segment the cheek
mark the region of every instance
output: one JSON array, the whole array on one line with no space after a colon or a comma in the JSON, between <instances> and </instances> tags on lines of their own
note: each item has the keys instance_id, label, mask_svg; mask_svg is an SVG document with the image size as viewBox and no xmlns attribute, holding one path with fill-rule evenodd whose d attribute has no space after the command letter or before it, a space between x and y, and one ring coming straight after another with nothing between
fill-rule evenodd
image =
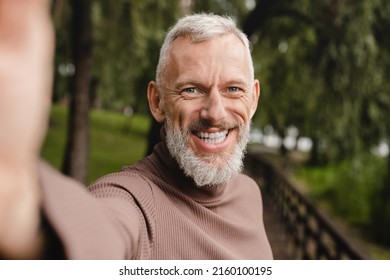
<instances>
[{"instance_id":1,"label":"cheek","mask_svg":"<svg viewBox=\"0 0 390 280\"><path fill-rule=\"evenodd\" d=\"M171 106L167 111L169 118L170 118L173 125L176 129L182 129L188 127L189 124L194 117L195 114L190 109L183 106L178 106L174 105L176 106Z\"/></svg>"},{"instance_id":2,"label":"cheek","mask_svg":"<svg viewBox=\"0 0 390 280\"><path fill-rule=\"evenodd\" d=\"M175 102L169 102L166 107L167 112L166 112L169 116L174 127L177 128L184 129L188 127L191 123L199 121L200 118L202 107L194 102L185 101L183 102L177 101ZM238 122L244 124L250 122L251 114L251 108L252 104L250 99L234 100L226 100L224 104L224 108L227 113L227 117L226 121L231 122Z\"/></svg>"},{"instance_id":3,"label":"cheek","mask_svg":"<svg viewBox=\"0 0 390 280\"><path fill-rule=\"evenodd\" d=\"M228 111L230 116L231 115L234 120L243 123L247 123L250 121L251 115L251 108L247 102L239 101L233 103L226 107L227 113Z\"/></svg>"}]
</instances>

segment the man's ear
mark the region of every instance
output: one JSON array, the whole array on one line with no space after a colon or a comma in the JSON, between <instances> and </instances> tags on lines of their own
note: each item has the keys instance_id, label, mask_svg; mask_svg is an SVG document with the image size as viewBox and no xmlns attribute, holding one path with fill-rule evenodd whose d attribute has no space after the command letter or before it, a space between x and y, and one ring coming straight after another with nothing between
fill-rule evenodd
<instances>
[{"instance_id":1,"label":"man's ear","mask_svg":"<svg viewBox=\"0 0 390 280\"><path fill-rule=\"evenodd\" d=\"M250 110L250 117L252 118L257 109L258 103L260 96L260 83L258 79L254 80L252 91L252 95L253 101Z\"/></svg>"},{"instance_id":2,"label":"man's ear","mask_svg":"<svg viewBox=\"0 0 390 280\"><path fill-rule=\"evenodd\" d=\"M151 81L148 85L147 94L148 101L150 110L153 116L157 122L161 123L165 121L165 116L164 109L162 105L162 100L155 81Z\"/></svg>"}]
</instances>

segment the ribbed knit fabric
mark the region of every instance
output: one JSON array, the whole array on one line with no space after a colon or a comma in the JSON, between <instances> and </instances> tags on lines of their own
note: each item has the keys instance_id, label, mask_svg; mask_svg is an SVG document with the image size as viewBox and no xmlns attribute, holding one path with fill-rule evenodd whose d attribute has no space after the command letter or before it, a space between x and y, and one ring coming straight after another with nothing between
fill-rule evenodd
<instances>
[{"instance_id":1,"label":"ribbed knit fabric","mask_svg":"<svg viewBox=\"0 0 390 280\"><path fill-rule=\"evenodd\" d=\"M264 228L262 217L262 202L259 187L251 178L241 174L227 184L210 187L198 188L190 178L186 177L168 151L163 141L156 146L152 154L134 165L126 167L120 172L104 176L91 185L89 191L99 199L100 203L95 201L84 206L84 200L95 200L85 196L75 197L71 205L77 204L78 215L72 214L73 219L86 220L81 217L87 212L89 217L94 212L99 213L92 217L88 227L76 225L71 229L66 228L69 222L61 226L61 214L49 214L56 206L45 207L48 217L63 243L67 257L80 259L89 258L162 259L272 259L272 252ZM90 233L96 238L86 244L87 248L75 250L72 246L84 246L82 241L91 238ZM95 247L101 247L102 252L96 253L93 247L87 244L95 242ZM105 247L108 254L103 254Z\"/></svg>"}]
</instances>

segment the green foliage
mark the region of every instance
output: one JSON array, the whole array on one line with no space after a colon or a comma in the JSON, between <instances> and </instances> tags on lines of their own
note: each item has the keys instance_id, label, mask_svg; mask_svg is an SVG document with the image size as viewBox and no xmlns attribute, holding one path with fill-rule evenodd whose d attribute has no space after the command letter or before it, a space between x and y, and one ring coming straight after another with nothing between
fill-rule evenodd
<instances>
[{"instance_id":1,"label":"green foliage","mask_svg":"<svg viewBox=\"0 0 390 280\"><path fill-rule=\"evenodd\" d=\"M159 51L165 32L178 16L178 1L157 1L153 0L139 1L101 1L95 0L93 12L95 48L95 67L94 74L99 83L97 94L104 108L120 109L126 106L132 106L136 111L147 112L146 91L148 82L154 79L155 69L157 63Z\"/></svg>"},{"instance_id":2,"label":"green foliage","mask_svg":"<svg viewBox=\"0 0 390 280\"><path fill-rule=\"evenodd\" d=\"M381 139L390 137L390 129L386 119L390 106L389 97L390 85L388 80L390 60L390 43L384 34L389 26L390 4L386 0L340 1L327 0L315 1L303 0L299 1L282 1L272 2L271 12L263 22L265 22L251 38L253 42L256 76L260 78L262 86L262 96L259 111L254 121L259 125L272 124L281 136L289 125L297 126L301 133L319 141L322 148L316 150L323 159L340 161L357 154L366 152ZM265 4L266 1L258 0L257 5Z\"/></svg>"},{"instance_id":3,"label":"green foliage","mask_svg":"<svg viewBox=\"0 0 390 280\"><path fill-rule=\"evenodd\" d=\"M261 39L254 47L253 53L255 66L257 75L261 82L261 91L260 108L258 113L255 118L255 123L271 124L282 136L287 127L291 125L297 126L304 135L311 136L313 125L307 125L312 122L316 112L318 99L322 91L322 83L318 76L317 77L308 64L303 63L306 53L300 50L300 46L308 43L311 39L312 35L309 30L302 30L302 36L294 37L289 39L282 36L276 42L271 39Z\"/></svg>"},{"instance_id":4,"label":"green foliage","mask_svg":"<svg viewBox=\"0 0 390 280\"><path fill-rule=\"evenodd\" d=\"M365 154L358 157L351 161L347 160L323 167L306 167L298 169L296 175L301 181L307 182L308 193L314 200L322 204L336 215L340 217L344 220L352 224L364 227L371 225L372 217L377 205L377 198L380 196L383 189L383 178L386 171L386 163L384 159L370 154ZM382 227L376 227L379 231Z\"/></svg>"},{"instance_id":5,"label":"green foliage","mask_svg":"<svg viewBox=\"0 0 390 280\"><path fill-rule=\"evenodd\" d=\"M374 205L371 218L371 226L373 230L371 232L371 236L378 242L386 245L390 248L390 241L389 239L390 231L390 174L388 171L382 178L383 182L382 187L375 197L373 203ZM390 156L389 154L387 165L388 165L387 170L390 170Z\"/></svg>"},{"instance_id":6,"label":"green foliage","mask_svg":"<svg viewBox=\"0 0 390 280\"><path fill-rule=\"evenodd\" d=\"M130 118L118 113L97 110L92 112L91 117L91 150L88 169L89 172L88 183L108 173L119 171L123 166L131 164L144 157L146 146L146 136L149 129L150 122L150 118L142 115L135 115ZM67 109L62 106L53 106L50 121L50 126L42 151L42 157L59 170L62 164L65 141L66 129L66 119Z\"/></svg>"},{"instance_id":7,"label":"green foliage","mask_svg":"<svg viewBox=\"0 0 390 280\"><path fill-rule=\"evenodd\" d=\"M249 1L235 0L197 0L193 2L193 9L192 7L193 12L210 12L221 15L228 15L232 17L237 20L238 24L240 24L248 13L249 12L249 8L246 2Z\"/></svg>"},{"instance_id":8,"label":"green foliage","mask_svg":"<svg viewBox=\"0 0 390 280\"><path fill-rule=\"evenodd\" d=\"M71 23L70 19L72 15L70 7L64 0L52 1L53 13L53 21L55 30L56 42L55 59L54 63L55 67L54 78L54 85L53 100L56 102L69 97L70 93L70 76L66 76L61 75L59 70L62 66L66 70L66 66L72 63L71 44L72 44Z\"/></svg>"}]
</instances>

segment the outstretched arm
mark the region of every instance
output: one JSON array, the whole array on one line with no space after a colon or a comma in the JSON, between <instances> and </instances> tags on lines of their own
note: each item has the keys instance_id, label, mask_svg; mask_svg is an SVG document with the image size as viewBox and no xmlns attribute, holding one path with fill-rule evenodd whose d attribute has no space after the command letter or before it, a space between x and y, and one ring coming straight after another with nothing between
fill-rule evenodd
<instances>
[{"instance_id":1,"label":"outstretched arm","mask_svg":"<svg viewBox=\"0 0 390 280\"><path fill-rule=\"evenodd\" d=\"M41 197L37 172L40 148L46 131L52 81L52 64L54 44L54 37L49 14L49 0L0 0L0 256L7 258L32 258L39 257L42 250L42 235L40 228Z\"/></svg>"}]
</instances>

